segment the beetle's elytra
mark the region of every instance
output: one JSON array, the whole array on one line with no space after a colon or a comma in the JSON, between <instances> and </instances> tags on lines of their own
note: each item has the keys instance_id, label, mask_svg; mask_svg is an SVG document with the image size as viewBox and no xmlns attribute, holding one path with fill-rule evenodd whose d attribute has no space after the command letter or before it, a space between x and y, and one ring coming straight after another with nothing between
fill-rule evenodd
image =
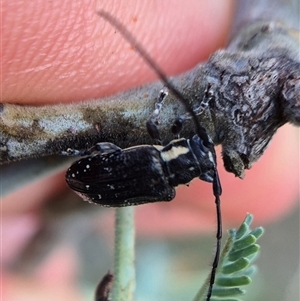
<instances>
[{"instance_id":1,"label":"beetle's elytra","mask_svg":"<svg viewBox=\"0 0 300 301\"><path fill-rule=\"evenodd\" d=\"M128 148L123 150L112 144L104 142L98 144L86 152L90 155L73 163L66 173L66 180L69 186L85 200L105 206L116 207L135 205L152 202L169 201L175 197L175 187L181 184L187 184L193 179L197 177L205 181L213 182L215 169L215 158L208 148L203 145L203 141L195 134L191 139L181 139L173 140L167 146L144 145Z\"/></svg>"}]
</instances>

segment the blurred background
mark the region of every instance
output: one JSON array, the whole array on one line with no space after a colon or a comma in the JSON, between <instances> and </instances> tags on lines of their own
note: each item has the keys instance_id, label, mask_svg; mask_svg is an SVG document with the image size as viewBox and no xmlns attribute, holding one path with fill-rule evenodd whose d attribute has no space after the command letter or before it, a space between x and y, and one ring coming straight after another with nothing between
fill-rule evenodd
<instances>
[{"instance_id":1,"label":"blurred background","mask_svg":"<svg viewBox=\"0 0 300 301\"><path fill-rule=\"evenodd\" d=\"M50 300L80 300L93 300L94 291L98 282L107 271L113 269L113 229L101 227L101 219L107 219L108 214L112 220L112 210L93 206L83 202L70 192L52 200L45 206L39 230L24 244L22 250L17 251L12 249L14 245L8 246L2 245L2 253L6 258L2 258L2 293L3 301ZM136 242L136 300L142 301L159 300L163 301L176 300L191 300L204 280L208 275L215 245L214 233L205 234L182 235L169 237L145 237L139 235ZM261 251L257 263L259 271L254 277L253 284L247 288L248 292L244 300L270 300L274 301L291 300L298 300L299 294L299 209L296 205L288 214L274 222L265 226L265 235L260 239ZM5 220L2 224L2 235L17 235L17 233L6 233ZM13 238L2 239L2 244L10 243ZM179 219L178 224L185 222ZM9 255L3 249L8 249ZM48 296L48 290L52 293Z\"/></svg>"}]
</instances>

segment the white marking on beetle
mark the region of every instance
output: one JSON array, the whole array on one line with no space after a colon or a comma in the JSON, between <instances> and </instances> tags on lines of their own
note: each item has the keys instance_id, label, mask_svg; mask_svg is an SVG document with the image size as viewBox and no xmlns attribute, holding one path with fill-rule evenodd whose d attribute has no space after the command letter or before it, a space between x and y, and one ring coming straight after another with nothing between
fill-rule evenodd
<instances>
[{"instance_id":1,"label":"white marking on beetle","mask_svg":"<svg viewBox=\"0 0 300 301\"><path fill-rule=\"evenodd\" d=\"M90 167L91 166L87 164L86 167L86 169L89 169Z\"/></svg>"},{"instance_id":2,"label":"white marking on beetle","mask_svg":"<svg viewBox=\"0 0 300 301\"><path fill-rule=\"evenodd\" d=\"M154 147L159 151L161 151L164 147L165 146L159 145L153 145L153 147Z\"/></svg>"},{"instance_id":3,"label":"white marking on beetle","mask_svg":"<svg viewBox=\"0 0 300 301\"><path fill-rule=\"evenodd\" d=\"M87 185L85 186L87 190L88 189L90 188L90 185Z\"/></svg>"},{"instance_id":4,"label":"white marking on beetle","mask_svg":"<svg viewBox=\"0 0 300 301\"><path fill-rule=\"evenodd\" d=\"M215 166L215 162L211 152L208 152L209 159Z\"/></svg>"},{"instance_id":5,"label":"white marking on beetle","mask_svg":"<svg viewBox=\"0 0 300 301\"><path fill-rule=\"evenodd\" d=\"M162 167L161 160L154 156L152 158L152 163L156 171L159 175L163 176L163 171Z\"/></svg>"},{"instance_id":6,"label":"white marking on beetle","mask_svg":"<svg viewBox=\"0 0 300 301\"><path fill-rule=\"evenodd\" d=\"M102 197L99 193L98 195L98 199L101 199Z\"/></svg>"},{"instance_id":7,"label":"white marking on beetle","mask_svg":"<svg viewBox=\"0 0 300 301\"><path fill-rule=\"evenodd\" d=\"M162 151L161 154L162 159L166 162L176 159L181 155L187 154L190 150L186 147L180 146L173 146L170 150L166 151Z\"/></svg>"},{"instance_id":8,"label":"white marking on beetle","mask_svg":"<svg viewBox=\"0 0 300 301\"><path fill-rule=\"evenodd\" d=\"M75 174L73 172L71 176L74 178L75 176Z\"/></svg>"}]
</instances>

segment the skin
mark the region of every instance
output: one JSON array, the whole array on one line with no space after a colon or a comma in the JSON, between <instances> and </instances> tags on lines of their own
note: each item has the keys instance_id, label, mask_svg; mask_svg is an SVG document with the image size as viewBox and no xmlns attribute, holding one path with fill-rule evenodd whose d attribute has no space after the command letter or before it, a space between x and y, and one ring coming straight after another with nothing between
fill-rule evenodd
<instances>
[{"instance_id":1,"label":"skin","mask_svg":"<svg viewBox=\"0 0 300 301\"><path fill-rule=\"evenodd\" d=\"M188 5L179 6L176 0L147 2L132 0L119 2L109 1L72 1L72 5L56 0L46 2L41 0L29 1L3 1L2 41L3 45L2 64L2 88L1 101L13 103L38 105L48 103L73 102L112 94L156 79L155 75L142 60L109 24L100 19L94 12L100 9L104 9L120 20L147 49L152 56L169 76L185 71L207 58L209 54L224 46L233 16L234 1L206 1L190 0ZM223 185L222 208L224 223L238 226L247 212L254 213L256 221L260 223L275 220L287 214L296 203L298 190L297 173L297 132L294 128L285 126L276 136L271 146L261 160L248 172L244 181L237 179L225 172L221 165L221 158L218 159L221 180ZM215 229L215 209L210 184L206 184L201 181L195 181L188 187L177 189L177 199L170 203L142 206L137 209L137 224L138 234L159 237L203 232ZM2 203L3 224L7 234L3 240L4 263L14 262L41 225L40 212L45 201L66 188L62 173L47 179L44 179L6 197ZM5 282L3 296L5 300L24 300L30 296L30 300L41 300L46 296L51 300L83 300L79 292L76 292L76 277L77 265L70 246L65 245L49 255L35 270L32 276L25 281L23 276L6 271L2 276ZM110 230L110 213L97 226ZM64 275L53 275L52 265L63 265ZM26 202L18 202L26 196Z\"/></svg>"},{"instance_id":2,"label":"skin","mask_svg":"<svg viewBox=\"0 0 300 301\"><path fill-rule=\"evenodd\" d=\"M6 102L29 103L39 104L44 103L70 102L108 95L154 80L156 76L142 60L111 26L99 17L95 12L101 9L108 11L125 25L142 44L146 46L151 55L167 74L177 74L190 68L200 61L206 59L209 54L225 43L232 13L232 3L220 4L216 1L206 4L193 0L183 7L179 6L175 0L168 1L164 4L157 1L146 3L138 1L121 2L114 6L111 2L81 1L72 1L72 6L62 4L58 1L46 2L39 0L28 3L20 0L12 2L6 1L3 5L3 46L3 62L2 69L4 74L2 99ZM212 15L216 21L211 22Z\"/></svg>"}]
</instances>

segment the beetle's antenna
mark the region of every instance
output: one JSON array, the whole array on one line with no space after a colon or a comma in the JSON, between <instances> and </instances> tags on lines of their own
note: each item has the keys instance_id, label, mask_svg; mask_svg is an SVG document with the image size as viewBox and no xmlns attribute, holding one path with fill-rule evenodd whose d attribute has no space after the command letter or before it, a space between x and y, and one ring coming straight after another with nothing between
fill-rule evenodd
<instances>
[{"instance_id":1,"label":"beetle's antenna","mask_svg":"<svg viewBox=\"0 0 300 301\"><path fill-rule=\"evenodd\" d=\"M108 22L119 31L126 41L127 41L131 44L145 61L150 67L157 74L160 79L171 92L181 101L184 106L186 111L189 113L192 118L195 125L198 136L203 140L205 146L209 147L209 143L207 134L205 128L200 125L198 121L195 113L190 106L189 102L183 94L177 90L174 86L168 79L164 72L162 70L137 40L133 36L127 29L123 24L106 11L100 10L97 14Z\"/></svg>"},{"instance_id":2,"label":"beetle's antenna","mask_svg":"<svg viewBox=\"0 0 300 301\"><path fill-rule=\"evenodd\" d=\"M213 183L213 191L215 198L217 221L217 230L216 237L217 241L215 255L212 268L206 300L209 301L212 293L213 285L215 280L215 276L219 261L222 233L222 223L220 203L220 196L222 191L216 164L216 156L213 142L209 137L204 127L201 126L194 111L189 104L189 102L185 96L179 91L173 85L162 70L151 57L141 44L140 44L126 28L123 24L106 11L101 10L96 13L119 31L122 36L130 43L150 67L158 76L164 84L184 106L186 111L189 113L193 120L198 136L202 139L203 143L211 152L214 158L215 166L215 173Z\"/></svg>"}]
</instances>

